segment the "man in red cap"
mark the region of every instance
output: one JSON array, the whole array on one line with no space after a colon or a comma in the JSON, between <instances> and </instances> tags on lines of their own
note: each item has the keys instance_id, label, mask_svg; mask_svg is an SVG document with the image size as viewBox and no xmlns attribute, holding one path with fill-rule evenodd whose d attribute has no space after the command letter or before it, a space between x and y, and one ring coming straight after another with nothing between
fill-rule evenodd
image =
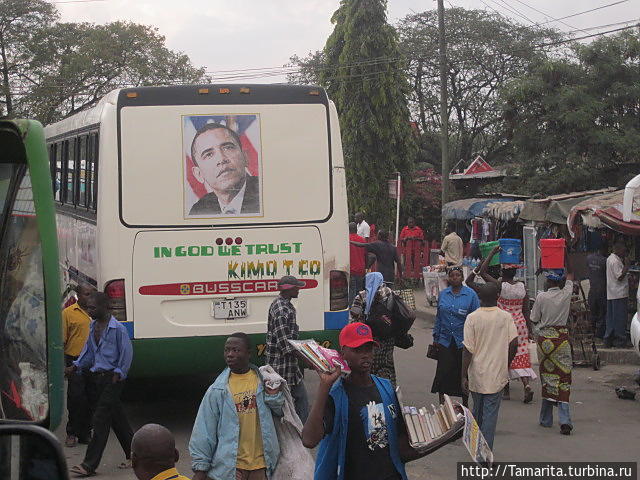
<instances>
[{"instance_id":1,"label":"man in red cap","mask_svg":"<svg viewBox=\"0 0 640 480\"><path fill-rule=\"evenodd\" d=\"M278 283L280 294L272 303L269 309L266 339L265 363L272 366L277 373L286 380L290 388L296 412L303 423L307 420L309 410L307 393L303 381L303 374L299 366L296 350L287 340L298 340L299 327L296 321L296 310L290 299L298 297L300 288L305 286L304 282L291 275L287 275L281 278Z\"/></svg>"},{"instance_id":2,"label":"man in red cap","mask_svg":"<svg viewBox=\"0 0 640 480\"><path fill-rule=\"evenodd\" d=\"M407 480L404 463L422 457L435 450L434 448L418 451L410 446L395 391L390 381L370 374L374 349L378 345L373 339L370 327L363 323L355 322L343 327L339 337L342 354L351 369L351 374L342 380L340 368L331 373L318 373L320 378L316 399L303 429L302 440L306 448L313 448L320 443L316 459L315 480L369 480L373 478L380 480Z\"/></svg>"}]
</instances>

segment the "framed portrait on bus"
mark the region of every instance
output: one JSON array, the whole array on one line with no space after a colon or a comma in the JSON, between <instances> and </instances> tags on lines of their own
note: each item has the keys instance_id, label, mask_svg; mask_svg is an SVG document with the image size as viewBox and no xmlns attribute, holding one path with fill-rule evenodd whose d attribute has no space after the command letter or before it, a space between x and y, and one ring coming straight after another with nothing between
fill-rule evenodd
<instances>
[{"instance_id":1,"label":"framed portrait on bus","mask_svg":"<svg viewBox=\"0 0 640 480\"><path fill-rule=\"evenodd\" d=\"M184 214L185 218L237 217L258 217L263 215L261 188L261 151L260 118L259 114L227 114L225 115L186 115L182 117L183 153Z\"/></svg>"}]
</instances>

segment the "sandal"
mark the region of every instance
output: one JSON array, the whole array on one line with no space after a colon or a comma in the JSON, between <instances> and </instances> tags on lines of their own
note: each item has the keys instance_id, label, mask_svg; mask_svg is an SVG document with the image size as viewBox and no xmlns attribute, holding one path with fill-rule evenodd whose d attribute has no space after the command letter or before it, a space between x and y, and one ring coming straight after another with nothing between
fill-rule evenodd
<instances>
[{"instance_id":1,"label":"sandal","mask_svg":"<svg viewBox=\"0 0 640 480\"><path fill-rule=\"evenodd\" d=\"M126 459L126 461L119 464L118 467L120 469L128 469L132 468L132 466L131 459Z\"/></svg>"},{"instance_id":2,"label":"sandal","mask_svg":"<svg viewBox=\"0 0 640 480\"><path fill-rule=\"evenodd\" d=\"M532 402L531 401L533 400L533 396L534 394L532 389L528 384L525 388L525 393L523 403L527 404Z\"/></svg>"},{"instance_id":3,"label":"sandal","mask_svg":"<svg viewBox=\"0 0 640 480\"><path fill-rule=\"evenodd\" d=\"M81 478L85 478L90 477L96 475L96 472L87 470L83 465L77 465L70 468L70 472L74 474L77 477Z\"/></svg>"}]
</instances>

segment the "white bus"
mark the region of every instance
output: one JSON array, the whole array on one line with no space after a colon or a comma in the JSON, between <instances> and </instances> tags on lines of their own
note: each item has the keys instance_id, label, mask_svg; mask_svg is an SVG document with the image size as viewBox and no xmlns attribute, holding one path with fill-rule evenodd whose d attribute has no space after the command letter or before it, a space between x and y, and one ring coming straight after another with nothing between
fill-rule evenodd
<instances>
[{"instance_id":1,"label":"white bus","mask_svg":"<svg viewBox=\"0 0 640 480\"><path fill-rule=\"evenodd\" d=\"M206 85L119 89L108 94L93 108L46 127L57 213L60 255L65 285L88 281L111 296L114 315L127 326L134 345L133 376L177 375L186 372L210 372L222 366L222 346L226 335L239 330L252 334L257 362L263 353L269 305L278 293L277 279L290 273L306 283L296 303L301 336L334 344L338 331L347 321L348 247L346 187L339 126L335 107L320 87L279 85Z\"/></svg>"}]
</instances>

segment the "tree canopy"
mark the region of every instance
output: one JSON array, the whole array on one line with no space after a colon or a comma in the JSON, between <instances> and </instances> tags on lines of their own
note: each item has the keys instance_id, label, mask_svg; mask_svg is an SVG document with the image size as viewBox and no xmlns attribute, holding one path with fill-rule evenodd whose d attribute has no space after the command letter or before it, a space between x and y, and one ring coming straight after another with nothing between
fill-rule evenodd
<instances>
[{"instance_id":1,"label":"tree canopy","mask_svg":"<svg viewBox=\"0 0 640 480\"><path fill-rule=\"evenodd\" d=\"M15 8L15 14L9 15L6 10L0 9L0 50L10 52L4 65L3 96L0 101L4 104L6 113L36 118L47 124L95 104L104 94L117 87L200 82L206 80L204 69L194 67L186 55L166 49L164 37L154 28L129 22L114 22L103 25L84 23L58 23L55 11L50 3L39 0L22 1L18 0L2 1L3 7L5 3L25 4L25 8ZM1 35L4 31L21 33L12 33L9 37Z\"/></svg>"}]
</instances>

